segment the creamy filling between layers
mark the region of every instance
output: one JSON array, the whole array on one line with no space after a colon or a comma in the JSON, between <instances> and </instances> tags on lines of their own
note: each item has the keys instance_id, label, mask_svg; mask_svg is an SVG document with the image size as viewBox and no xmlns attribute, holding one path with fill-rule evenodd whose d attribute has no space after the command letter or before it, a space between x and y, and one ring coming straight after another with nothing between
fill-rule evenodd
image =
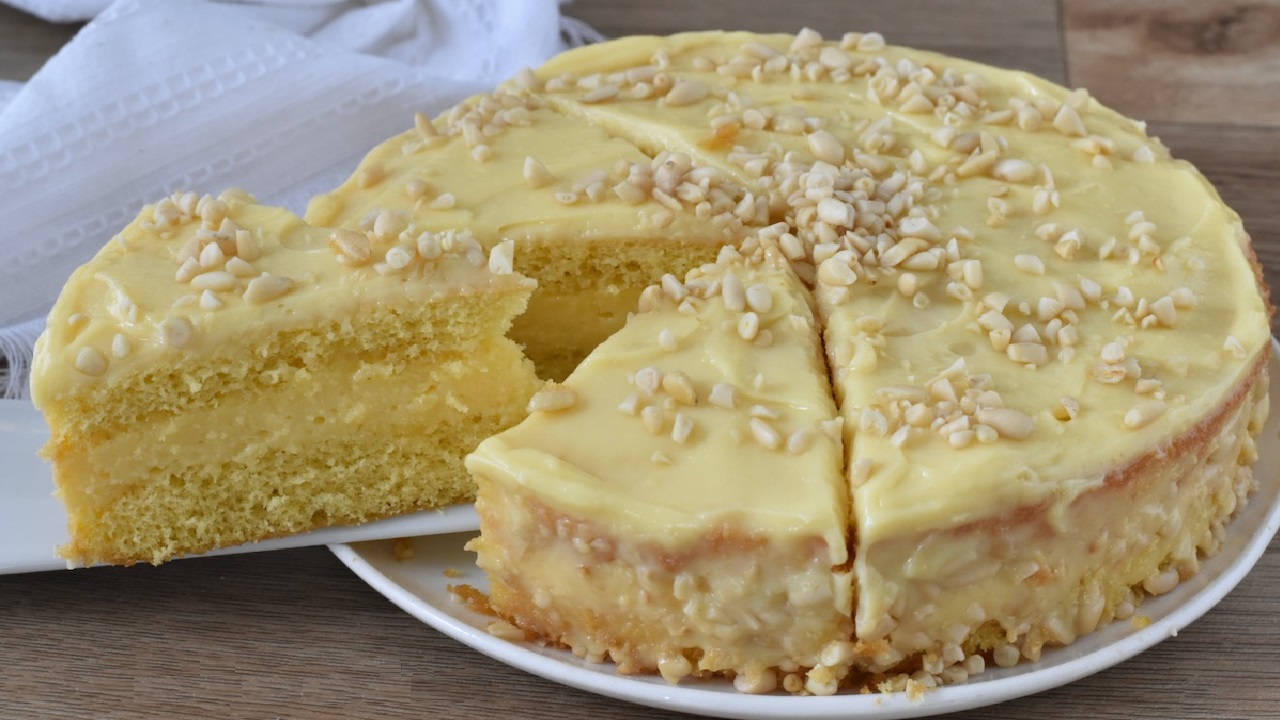
<instances>
[{"instance_id":1,"label":"creamy filling between layers","mask_svg":"<svg viewBox=\"0 0 1280 720\"><path fill-rule=\"evenodd\" d=\"M329 367L295 375L289 382L263 389L247 389L228 402L189 408L182 413L154 418L90 443L73 442L53 449L61 496L67 507L73 538L67 554L72 560L153 561L259 538L300 532L332 524L353 524L470 499L474 492L462 459L485 437L518 421L524 414L524 400L537 389L532 374L514 378L508 370L524 362L515 346L504 340L463 356L436 354L396 371L352 357L334 357Z\"/></svg>"}]
</instances>

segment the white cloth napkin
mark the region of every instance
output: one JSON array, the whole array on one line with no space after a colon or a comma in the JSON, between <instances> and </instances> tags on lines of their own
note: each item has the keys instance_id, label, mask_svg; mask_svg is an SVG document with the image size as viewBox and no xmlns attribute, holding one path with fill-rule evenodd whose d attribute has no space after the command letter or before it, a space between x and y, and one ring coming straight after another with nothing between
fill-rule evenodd
<instances>
[{"instance_id":1,"label":"white cloth napkin","mask_svg":"<svg viewBox=\"0 0 1280 720\"><path fill-rule=\"evenodd\" d=\"M310 197L340 184L367 150L411 125L414 110L434 114L472 93L484 91L526 66L535 66L562 48L557 0L259 0L255 2L215 2L208 0L117 0L104 10L105 0L3 0L55 20L95 18L23 87L0 83L0 349L9 363L8 378L0 378L4 397L24 397L30 349L65 279L135 215L139 208L179 188L215 194L232 185L301 213ZM571 24L566 30L582 39L583 27Z\"/></svg>"}]
</instances>

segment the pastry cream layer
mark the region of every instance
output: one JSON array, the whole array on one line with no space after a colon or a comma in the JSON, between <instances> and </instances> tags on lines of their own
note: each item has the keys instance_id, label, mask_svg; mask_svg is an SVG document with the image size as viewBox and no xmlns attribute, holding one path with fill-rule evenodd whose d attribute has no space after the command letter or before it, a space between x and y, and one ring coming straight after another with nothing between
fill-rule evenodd
<instances>
[{"instance_id":1,"label":"pastry cream layer","mask_svg":"<svg viewBox=\"0 0 1280 720\"><path fill-rule=\"evenodd\" d=\"M503 399L507 393L529 395L533 390L531 377L523 387L509 378L510 368L525 362L516 347L485 345L464 356L432 354L393 373L360 373L359 360L336 351L331 369L304 374L278 386L248 389L221 402L154 417L96 443L70 443L54 452L59 493L68 510L71 543L60 551L73 564L162 562L172 557L335 525L352 525L471 499L475 488L463 466L463 457L482 439L520 420L523 406Z\"/></svg>"},{"instance_id":2,"label":"pastry cream layer","mask_svg":"<svg viewBox=\"0 0 1280 720\"><path fill-rule=\"evenodd\" d=\"M481 481L482 538L476 545L481 564L513 592L494 594L495 608L531 630L555 629L554 637L575 646L591 637L581 624L564 621L584 614L604 620L628 611L617 594L573 590L584 582L578 545L590 555L596 538L613 550L587 573L645 574L647 566L671 575L686 569L699 587L735 587L757 599L696 606L693 587L656 587L652 605L636 611L651 615L657 627L607 634L609 654L624 659L636 643L650 648L633 664L651 670L656 657L713 647L736 658L726 665L709 658L705 669L759 671L783 664L813 668L824 645L841 637L851 606L845 532L848 521L835 414L807 294L775 248L748 262L728 248L719 263L694 270L683 284L671 277L645 291L639 313L594 351L562 385L545 388L531 400L532 415L520 425L482 443L466 464ZM772 605L775 617L765 624L782 634L753 656L739 628L729 637L709 626L750 607L763 613ZM583 541L557 549L530 506L589 528ZM537 608L557 608L553 619L532 617L521 610L529 593L547 598Z\"/></svg>"},{"instance_id":3,"label":"pastry cream layer","mask_svg":"<svg viewBox=\"0 0 1280 720\"><path fill-rule=\"evenodd\" d=\"M480 439L516 422L538 382L516 345L502 336L532 290L529 281L510 272L506 246L489 255L464 235L431 235L411 247L307 226L286 211L254 205L246 196L230 193L220 199L178 195L150 207L68 282L37 348L32 395L51 426L48 455L69 516L72 541L62 552L74 563L162 561L177 555L334 524L354 523L464 500L474 492L461 461Z\"/></svg>"}]
</instances>

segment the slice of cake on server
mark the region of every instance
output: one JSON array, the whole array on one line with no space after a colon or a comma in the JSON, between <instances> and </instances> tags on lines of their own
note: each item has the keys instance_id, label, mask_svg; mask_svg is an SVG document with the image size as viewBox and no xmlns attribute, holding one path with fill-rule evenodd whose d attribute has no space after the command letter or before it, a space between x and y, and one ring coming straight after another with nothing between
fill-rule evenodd
<instances>
[{"instance_id":1,"label":"slice of cake on server","mask_svg":"<svg viewBox=\"0 0 1280 720\"><path fill-rule=\"evenodd\" d=\"M52 461L59 494L68 508L71 543L60 550L71 564L151 562L335 524L352 524L466 500L473 490L461 460L483 438L519 420L538 382L518 346L503 335L525 306L534 282L512 272L509 243L486 253L465 232L406 233L385 243L367 233L313 228L283 209L262 206L234 190L217 198L181 192L148 207L67 282L37 346L32 381L33 399L50 424L51 439L43 453Z\"/></svg>"},{"instance_id":2,"label":"slice of cake on server","mask_svg":"<svg viewBox=\"0 0 1280 720\"><path fill-rule=\"evenodd\" d=\"M612 658L622 672L658 672L672 681L691 674L729 673L743 691L767 692L781 686L793 691L833 693L855 654L851 637L852 592L846 544L849 510L836 414L809 296L777 248L751 238L740 251L725 247L717 262L694 269L683 283L670 275L641 294L640 311L584 361L562 385L550 385L532 398L528 420L482 444L466 463L477 479L482 535L470 545L491 580L492 606L502 617L529 632L597 660Z\"/></svg>"}]
</instances>

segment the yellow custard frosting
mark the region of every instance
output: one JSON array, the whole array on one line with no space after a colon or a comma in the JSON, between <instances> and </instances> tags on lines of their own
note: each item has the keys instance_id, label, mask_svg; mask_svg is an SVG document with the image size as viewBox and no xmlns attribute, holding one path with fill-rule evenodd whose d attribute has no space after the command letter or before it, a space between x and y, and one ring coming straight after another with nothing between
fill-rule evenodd
<instances>
[{"instance_id":1,"label":"yellow custard frosting","mask_svg":"<svg viewBox=\"0 0 1280 720\"><path fill-rule=\"evenodd\" d=\"M471 546L490 575L493 607L522 627L591 655L607 655L629 671L658 671L673 680L690 673L735 671L743 688L772 689L776 667L812 670L809 682L833 684L851 658L848 639L852 598L845 533L848 525L847 491L841 471L840 431L809 296L776 247L762 248L752 242L742 252L725 247L718 262L692 271L683 283L669 275L642 295L641 312L601 345L560 385L548 386L532 398L528 420L482 443L466 464L478 481L482 536ZM525 542L552 533L550 542Z\"/></svg>"},{"instance_id":2,"label":"yellow custard frosting","mask_svg":"<svg viewBox=\"0 0 1280 720\"><path fill-rule=\"evenodd\" d=\"M465 233L427 233L409 252L365 234L311 227L283 209L257 205L244 193L228 192L217 198L180 192L149 207L68 281L38 343L32 378L33 399L51 426L47 455L69 515L71 543L61 551L73 564L148 562L332 524L348 524L465 500L473 493L461 459L484 436L515 422L538 383L518 347L502 336L532 290L532 282L511 271L510 243L487 253Z\"/></svg>"},{"instance_id":3,"label":"yellow custard frosting","mask_svg":"<svg viewBox=\"0 0 1280 720\"><path fill-rule=\"evenodd\" d=\"M876 33L850 33L833 42L808 29L795 36L716 32L624 39L566 53L535 72L541 104L661 159L679 158L732 190L760 241L777 247L814 292L843 432L855 593L854 662L845 683L893 690L961 680L990 662L1007 665L1129 613L1144 595L1165 592L1197 569L1199 555L1216 551L1227 522L1251 490L1254 439L1266 414L1270 306L1242 224L1195 167L1173 158L1141 125L1100 105L1088 95L1021 73L885 44ZM527 504L554 507L574 523L596 517L639 538L698 535L632 494L649 488L635 477L612 488L613 475L594 471L588 479L548 464ZM690 472L679 497L724 496L731 505L754 502L737 492L737 449L706 446L695 462L726 472ZM620 418L577 426L570 439L540 438L547 448L591 446L609 458ZM699 217L698 189L681 183L672 194L677 217ZM490 561L486 570L513 586L525 579L509 566ZM503 530L481 547L523 542ZM629 463L616 477L648 473ZM595 393L577 393L577 403L595 403ZM558 473L578 480L550 483Z\"/></svg>"}]
</instances>

